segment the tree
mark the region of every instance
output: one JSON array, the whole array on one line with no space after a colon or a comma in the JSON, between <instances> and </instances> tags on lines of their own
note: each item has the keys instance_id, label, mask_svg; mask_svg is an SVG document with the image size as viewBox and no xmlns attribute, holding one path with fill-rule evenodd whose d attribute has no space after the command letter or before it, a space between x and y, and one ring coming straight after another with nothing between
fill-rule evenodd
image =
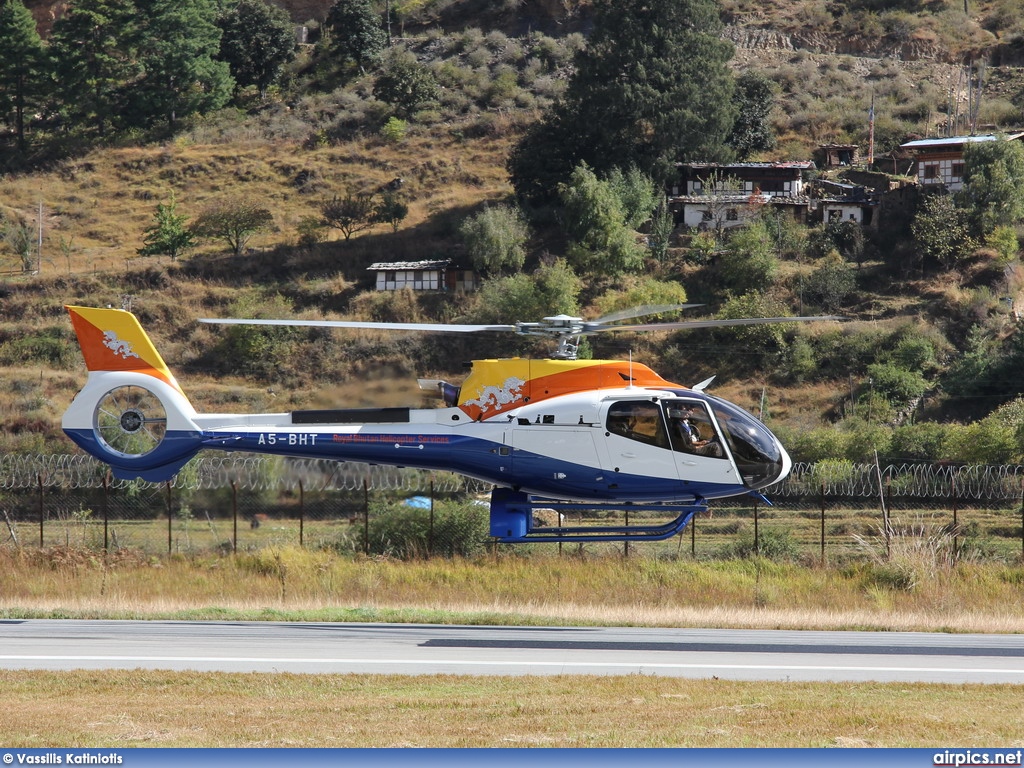
<instances>
[{"instance_id":1,"label":"tree","mask_svg":"<svg viewBox=\"0 0 1024 768\"><path fill-rule=\"evenodd\" d=\"M230 199L213 203L199 215L191 228L191 232L195 237L218 239L224 241L236 256L240 255L249 241L256 233L269 229L273 226L273 217L270 211L255 203L236 199Z\"/></svg>"},{"instance_id":2,"label":"tree","mask_svg":"<svg viewBox=\"0 0 1024 768\"><path fill-rule=\"evenodd\" d=\"M630 276L620 282L620 287L607 291L595 300L594 304L601 317L615 313L640 307L677 305L686 304L688 294L679 282L658 280L650 277ZM644 322L652 322L657 318L649 316L644 318ZM666 319L677 319L675 316Z\"/></svg>"},{"instance_id":3,"label":"tree","mask_svg":"<svg viewBox=\"0 0 1024 768\"><path fill-rule=\"evenodd\" d=\"M74 122L87 121L92 123L97 133L102 136L123 111L122 89L138 72L134 53L128 41L136 10L132 0L77 0L54 24L50 43L59 95L62 105Z\"/></svg>"},{"instance_id":4,"label":"tree","mask_svg":"<svg viewBox=\"0 0 1024 768\"><path fill-rule=\"evenodd\" d=\"M263 0L238 0L236 4L221 12L216 23L222 31L218 58L227 63L237 88L253 85L257 88L261 98L266 98L268 88L278 80L285 66L295 58L296 45L293 25L286 11Z\"/></svg>"},{"instance_id":5,"label":"tree","mask_svg":"<svg viewBox=\"0 0 1024 768\"><path fill-rule=\"evenodd\" d=\"M408 206L402 199L400 194L397 190L388 189L382 192L381 201L376 207L374 215L375 220L379 222L389 224L394 232L397 232L400 224L407 216L409 210Z\"/></svg>"},{"instance_id":6,"label":"tree","mask_svg":"<svg viewBox=\"0 0 1024 768\"><path fill-rule=\"evenodd\" d=\"M923 267L924 259L929 258L934 259L948 269L973 250L975 243L971 237L967 211L957 206L952 196L940 193L926 195L915 214L911 224L911 230Z\"/></svg>"},{"instance_id":7,"label":"tree","mask_svg":"<svg viewBox=\"0 0 1024 768\"><path fill-rule=\"evenodd\" d=\"M370 228L380 221L377 215L377 207L372 194L367 193L347 191L343 197L336 195L322 203L319 209L325 225L340 230L347 242L356 233Z\"/></svg>"},{"instance_id":8,"label":"tree","mask_svg":"<svg viewBox=\"0 0 1024 768\"><path fill-rule=\"evenodd\" d=\"M776 141L771 122L771 112L774 106L775 88L773 82L759 72L749 70L737 78L734 99L737 115L728 139L728 144L735 149L740 160L745 159L755 152L775 148Z\"/></svg>"},{"instance_id":9,"label":"tree","mask_svg":"<svg viewBox=\"0 0 1024 768\"><path fill-rule=\"evenodd\" d=\"M385 58L381 73L374 82L374 96L379 100L392 106L399 117L409 118L425 105L437 99L439 87L433 73L425 66L419 63L409 51L395 49L393 53Z\"/></svg>"},{"instance_id":10,"label":"tree","mask_svg":"<svg viewBox=\"0 0 1024 768\"><path fill-rule=\"evenodd\" d=\"M487 323L502 323L528 321L557 314L577 315L579 311L578 298L582 283L565 260L558 260L553 265L540 267L532 274L522 274L486 281L478 296L478 310L473 314L474 322Z\"/></svg>"},{"instance_id":11,"label":"tree","mask_svg":"<svg viewBox=\"0 0 1024 768\"><path fill-rule=\"evenodd\" d=\"M466 219L460 227L460 234L475 268L485 274L495 275L507 272L518 272L523 266L526 256L526 244L529 238L529 228L519 209L503 205L487 206L478 213Z\"/></svg>"},{"instance_id":12,"label":"tree","mask_svg":"<svg viewBox=\"0 0 1024 768\"><path fill-rule=\"evenodd\" d=\"M964 149L964 165L963 188L958 195L958 203L968 211L975 236L982 237L993 231L998 225L1014 226L1024 220L1024 150L1019 141L1001 140L967 143Z\"/></svg>"},{"instance_id":13,"label":"tree","mask_svg":"<svg viewBox=\"0 0 1024 768\"><path fill-rule=\"evenodd\" d=\"M234 87L228 63L215 60L220 50L221 30L216 24L217 12L213 0L136 0L137 9L131 39L142 74L127 87L129 121L134 125L147 127L157 121L163 121L172 129L179 118L220 108L229 101Z\"/></svg>"},{"instance_id":14,"label":"tree","mask_svg":"<svg viewBox=\"0 0 1024 768\"><path fill-rule=\"evenodd\" d=\"M812 301L817 303L826 311L837 311L841 306L843 301L856 287L856 280L853 270L837 251L832 251L823 258L815 270L808 276L804 289L804 295Z\"/></svg>"},{"instance_id":15,"label":"tree","mask_svg":"<svg viewBox=\"0 0 1024 768\"><path fill-rule=\"evenodd\" d=\"M765 292L773 283L780 264L774 253L774 246L768 228L761 219L757 219L747 226L735 230L729 239L726 248L719 258L718 270L727 288L736 293L748 293Z\"/></svg>"},{"instance_id":16,"label":"tree","mask_svg":"<svg viewBox=\"0 0 1024 768\"><path fill-rule=\"evenodd\" d=\"M584 163L574 170L568 183L561 185L560 190L564 226L570 240L569 261L583 271L594 274L601 273L615 275L635 269L642 264L643 252L637 244L634 232L627 225L621 200L609 182L600 180Z\"/></svg>"},{"instance_id":17,"label":"tree","mask_svg":"<svg viewBox=\"0 0 1024 768\"><path fill-rule=\"evenodd\" d=\"M659 261L663 261L668 254L672 234L675 230L675 219L665 200L662 200L652 216L648 243L652 256Z\"/></svg>"},{"instance_id":18,"label":"tree","mask_svg":"<svg viewBox=\"0 0 1024 768\"><path fill-rule=\"evenodd\" d=\"M33 271L37 266L33 256L33 246L35 242L33 230L28 222L19 218L12 220L0 219L0 233L4 242L17 256L23 272L28 273Z\"/></svg>"},{"instance_id":19,"label":"tree","mask_svg":"<svg viewBox=\"0 0 1024 768\"><path fill-rule=\"evenodd\" d=\"M330 8L324 25L329 33L329 51L342 62L353 61L361 71L365 71L365 65L376 60L387 46L387 35L381 24L381 20L375 11L371 0L337 0Z\"/></svg>"},{"instance_id":20,"label":"tree","mask_svg":"<svg viewBox=\"0 0 1024 768\"><path fill-rule=\"evenodd\" d=\"M137 251L141 256L167 255L173 260L196 244L195 234L186 225L188 216L176 214L176 202L172 194L168 203L161 203L157 205L154 224L145 231L143 240L144 246Z\"/></svg>"},{"instance_id":21,"label":"tree","mask_svg":"<svg viewBox=\"0 0 1024 768\"><path fill-rule=\"evenodd\" d=\"M509 155L508 168L517 194L536 202L548 202L582 161L602 175L614 167L635 166L661 185L679 161L728 159L730 152L725 143L735 120L736 108L733 103L733 77L727 66L733 52L732 44L722 39L718 5L712 0L594 0L593 28L586 48L576 56L575 69L562 100L554 105L535 129L528 132Z\"/></svg>"},{"instance_id":22,"label":"tree","mask_svg":"<svg viewBox=\"0 0 1024 768\"><path fill-rule=\"evenodd\" d=\"M45 90L46 66L46 55L32 15L20 0L5 0L0 7L0 117L7 126L13 124L19 151L24 152L26 148L25 135L25 112L42 102Z\"/></svg>"},{"instance_id":23,"label":"tree","mask_svg":"<svg viewBox=\"0 0 1024 768\"><path fill-rule=\"evenodd\" d=\"M652 179L634 166L625 171L618 167L612 168L607 177L607 181L620 202L624 215L625 224L635 230L651 219L652 214L663 196Z\"/></svg>"}]
</instances>

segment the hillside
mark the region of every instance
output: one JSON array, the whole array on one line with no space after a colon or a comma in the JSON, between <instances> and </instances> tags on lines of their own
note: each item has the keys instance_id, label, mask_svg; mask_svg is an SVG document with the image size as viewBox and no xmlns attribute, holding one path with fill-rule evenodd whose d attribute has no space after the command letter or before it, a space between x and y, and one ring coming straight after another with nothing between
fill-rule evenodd
<instances>
[{"instance_id":1,"label":"hillside","mask_svg":"<svg viewBox=\"0 0 1024 768\"><path fill-rule=\"evenodd\" d=\"M450 76L438 107L417 117L397 142L372 129L382 112L366 76L324 91L304 90L315 77L308 55L294 65L291 93L190 122L173 136L114 142L57 159L38 172L5 176L0 214L35 225L41 202L43 241L39 275L22 275L13 264L0 289L0 362L6 395L0 399L4 451L67 451L58 429L60 415L84 377L62 304L129 306L137 312L200 409L234 411L316 406L420 403L415 376L461 377L463 360L511 353L542 352L491 338L458 339L373 333L292 333L270 339L240 339L195 322L197 317L253 315L404 321L458 320L480 311L478 295L381 295L371 291L367 266L373 262L465 257L457 227L485 204L506 201L512 191L504 165L509 149L564 86L571 54L586 27L586 2L485 3L419 3L405 18L405 42L420 62ZM772 419L773 426L801 441L829 430L879 446L891 431L921 421L966 421L986 416L1000 399L949 397L943 378L967 350L971 325L984 325L997 340L1009 338L1013 322L999 298L1023 289L1014 267L981 256L952 270L910 269L911 256L869 236L866 254L839 311L852 320L840 329L820 323L767 336L655 334L595 341L595 355L635 355L671 379L690 384L717 373L716 392ZM942 110L967 96L959 49L938 33L955 8L907 15L902 44L885 34L857 39L824 5L726 3L729 35L737 46L734 69L761 71L779 86L773 124L779 145L762 159L806 159L821 142L866 140L866 110L873 93L877 102L876 140L883 155L910 135L933 134L948 118ZM273 214L274 228L257 235L237 258L210 241L178 261L137 255L158 204L174 197L180 212L193 219L211 202L231 198L259 199ZM639 290L645 277L680 284L711 313L721 310L731 294L712 265L693 261L681 232L667 260L647 262L642 276L588 281L580 296L581 313L594 318L613 294ZM410 210L396 232L380 225L347 241L335 230L322 242L303 242L304 223L330 195L378 190L398 177ZM999 128L1019 122L1024 80L1014 66L988 68L981 119ZM821 265L816 255L784 257L769 300L786 312L825 312L823 305L804 302L803 287ZM913 357L926 393L895 406L879 396L869 369ZM564 235L548 221L533 231L527 270L564 253ZM987 53L1010 59L1011 29L979 34ZM322 16L327 3L284 4L297 23ZM985 30L997 9L980 4L967 29ZM60 13L58 4L30 3L38 19ZM512 68L518 84L503 91L494 85ZM539 46L549 56L544 67L531 63ZM797 458L815 458L818 443ZM917 455L903 445L894 455Z\"/></svg>"}]
</instances>

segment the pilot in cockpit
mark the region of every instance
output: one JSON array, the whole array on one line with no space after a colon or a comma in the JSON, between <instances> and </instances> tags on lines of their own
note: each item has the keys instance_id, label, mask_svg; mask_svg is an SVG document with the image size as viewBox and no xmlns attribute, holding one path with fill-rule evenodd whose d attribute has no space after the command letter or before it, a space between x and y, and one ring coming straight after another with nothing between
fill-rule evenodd
<instances>
[{"instance_id":1,"label":"pilot in cockpit","mask_svg":"<svg viewBox=\"0 0 1024 768\"><path fill-rule=\"evenodd\" d=\"M716 437L710 424L700 417L693 407L670 408L668 412L674 438L681 443L682 450L700 455L719 458L723 456L723 449ZM712 437L707 439L703 437L700 425L704 421L704 427Z\"/></svg>"}]
</instances>

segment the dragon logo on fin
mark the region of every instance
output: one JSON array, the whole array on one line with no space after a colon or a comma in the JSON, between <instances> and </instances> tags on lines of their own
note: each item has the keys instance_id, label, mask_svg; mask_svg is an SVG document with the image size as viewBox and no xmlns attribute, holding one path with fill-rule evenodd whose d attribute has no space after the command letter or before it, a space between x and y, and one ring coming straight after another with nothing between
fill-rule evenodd
<instances>
[{"instance_id":1,"label":"dragon logo on fin","mask_svg":"<svg viewBox=\"0 0 1024 768\"><path fill-rule=\"evenodd\" d=\"M117 334L113 331L104 331L104 336L103 345L110 350L116 355L124 359L135 358L139 358L139 355L133 351L130 342L118 338Z\"/></svg>"}]
</instances>

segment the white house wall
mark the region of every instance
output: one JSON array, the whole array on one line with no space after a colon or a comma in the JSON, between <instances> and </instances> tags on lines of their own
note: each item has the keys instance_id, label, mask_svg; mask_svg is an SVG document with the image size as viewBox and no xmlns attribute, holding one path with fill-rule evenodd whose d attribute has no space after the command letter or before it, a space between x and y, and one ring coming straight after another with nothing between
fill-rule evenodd
<instances>
[{"instance_id":1,"label":"white house wall","mask_svg":"<svg viewBox=\"0 0 1024 768\"><path fill-rule=\"evenodd\" d=\"M918 182L923 186L945 185L950 192L959 191L963 186L962 176L964 163L962 158L935 160L920 160L918 166Z\"/></svg>"}]
</instances>

